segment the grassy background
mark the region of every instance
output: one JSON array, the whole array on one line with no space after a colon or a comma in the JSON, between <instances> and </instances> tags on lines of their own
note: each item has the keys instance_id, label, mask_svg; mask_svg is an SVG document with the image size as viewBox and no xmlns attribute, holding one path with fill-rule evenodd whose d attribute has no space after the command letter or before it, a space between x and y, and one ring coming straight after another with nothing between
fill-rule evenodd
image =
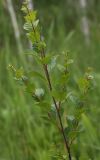
<instances>
[{"instance_id":1,"label":"grassy background","mask_svg":"<svg viewBox=\"0 0 100 160\"><path fill-rule=\"evenodd\" d=\"M52 145L52 139L54 127L44 123L44 121L41 117L41 109L33 105L32 99L22 91L22 89L17 85L12 76L7 69L8 63L18 66L22 66L26 68L30 66L28 63L23 50L23 53L19 54L18 53L14 37L14 33L12 31L12 25L8 14L6 8L4 8L1 0L0 5L0 27L1 25L0 34L0 160L50 160L50 146L50 142ZM90 104L88 110L89 110L88 114L82 117L82 121L84 129L84 132L78 137L77 144L74 144L73 151L77 160L100 160L100 123L99 125L100 117L100 54L100 30L99 23L95 22L91 25L91 43L89 47L86 47L83 36L79 29L79 21L75 22L74 17L70 15L71 13L65 10L64 6L63 1L59 1L59 4L55 1L51 1L47 3L46 1L35 1L35 5L39 12L41 22L44 28L43 31L47 41L48 50L51 51L59 52L63 50L69 50L71 56L74 60L72 71L74 79L80 76L88 66L94 67L95 77L95 86L94 90L91 94L90 99ZM21 5L18 0L16 2L15 9L22 34L22 39L23 47L27 45L26 49L28 47L28 43L22 30L22 22L23 24L22 16L19 10ZM91 15L97 16L94 9Z\"/></svg>"}]
</instances>

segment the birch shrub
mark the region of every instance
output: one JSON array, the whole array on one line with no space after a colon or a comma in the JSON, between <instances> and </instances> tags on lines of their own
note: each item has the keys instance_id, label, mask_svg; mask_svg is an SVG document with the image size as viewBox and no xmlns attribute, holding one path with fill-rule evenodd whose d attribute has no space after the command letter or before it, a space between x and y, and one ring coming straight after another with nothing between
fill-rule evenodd
<instances>
[{"instance_id":1,"label":"birch shrub","mask_svg":"<svg viewBox=\"0 0 100 160\"><path fill-rule=\"evenodd\" d=\"M24 28L26 31L26 35L32 43L32 51L29 53L34 61L32 70L26 71L22 68L17 69L10 65L10 69L13 71L15 79L23 85L25 89L30 95L34 100L35 105L37 105L42 108L43 112L42 111L43 117L47 121L56 126L57 129L56 136L60 138L55 139L53 136L53 143L50 145L52 146L50 151L51 159L58 160L62 159L65 160L69 159L69 160L73 159L74 156L71 151L74 143L78 136L82 132L81 123L81 114L85 114L86 110L88 94L92 88L92 81L93 77L91 74L91 68L88 68L86 72L76 83L76 90L70 86L70 82L72 78L70 66L73 62L73 60L69 58L69 54L67 51L59 54L47 53L46 50L46 43L43 37L41 32L41 28L39 23L39 19L37 19L37 11L32 11L28 6L28 1L24 1L21 9L23 12L25 21ZM72 101L74 105L73 106L72 112L69 112L69 108L68 101Z\"/></svg>"}]
</instances>

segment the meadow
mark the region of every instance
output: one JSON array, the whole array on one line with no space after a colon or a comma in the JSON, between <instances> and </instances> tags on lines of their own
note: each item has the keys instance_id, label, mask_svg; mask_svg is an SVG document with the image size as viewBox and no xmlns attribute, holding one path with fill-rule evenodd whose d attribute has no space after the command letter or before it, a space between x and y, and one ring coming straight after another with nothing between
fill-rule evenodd
<instances>
[{"instance_id":1,"label":"meadow","mask_svg":"<svg viewBox=\"0 0 100 160\"><path fill-rule=\"evenodd\" d=\"M17 84L13 77L11 71L10 73L8 69L8 65L11 64L17 67L22 66L25 70L32 68L32 60L27 58L25 54L29 48L29 43L27 39L23 30L23 17L21 11L20 12L21 5L20 1L16 1L14 4L15 11L17 16L19 26L21 34L21 41L22 51L20 54L17 46L10 17L8 13L6 4L3 4L3 1L0 1L0 67L0 160L51 160L51 155L54 150L53 146L52 141L55 131L55 127L46 122L42 117L42 109L35 105L34 106L34 101L30 95L23 91L23 88ZM43 27L43 33L46 39L48 52L54 52L55 54L59 53L63 51L69 51L70 56L74 61L74 62L71 68L73 77L72 82L73 87L76 80L77 82L77 77L80 77L88 67L92 67L94 75L94 85L93 89L90 94L89 99L89 105L87 109L86 114L82 116L82 121L83 131L78 137L73 146L72 155L73 153L73 159L80 160L100 160L100 122L99 124L100 116L100 35L99 12L95 13L97 8L93 10L93 13L88 13L91 22L90 31L90 41L87 45L83 34L80 29L78 18L81 19L76 15L78 14L74 15L74 7L65 9L64 0L59 2L58 4L56 0L50 2L38 0L34 2L34 6L38 11L41 23Z\"/></svg>"}]
</instances>

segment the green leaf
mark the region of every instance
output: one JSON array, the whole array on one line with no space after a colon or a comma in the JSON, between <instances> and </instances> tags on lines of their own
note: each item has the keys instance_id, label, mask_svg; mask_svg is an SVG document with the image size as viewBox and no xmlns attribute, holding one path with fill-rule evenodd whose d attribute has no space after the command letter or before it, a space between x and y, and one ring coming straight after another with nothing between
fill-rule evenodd
<instances>
[{"instance_id":1,"label":"green leaf","mask_svg":"<svg viewBox=\"0 0 100 160\"><path fill-rule=\"evenodd\" d=\"M53 57L49 54L44 57L42 58L41 59L42 64L49 64L51 61L51 57Z\"/></svg>"},{"instance_id":2,"label":"green leaf","mask_svg":"<svg viewBox=\"0 0 100 160\"><path fill-rule=\"evenodd\" d=\"M42 107L43 111L48 112L49 111L51 106L50 103L44 100L42 101L38 104ZM47 114L46 115L47 117Z\"/></svg>"},{"instance_id":3,"label":"green leaf","mask_svg":"<svg viewBox=\"0 0 100 160\"><path fill-rule=\"evenodd\" d=\"M57 58L60 56L58 55L54 56L53 56L51 60L51 62L52 63L48 64L48 70L50 71L55 68L55 67L57 63Z\"/></svg>"},{"instance_id":4,"label":"green leaf","mask_svg":"<svg viewBox=\"0 0 100 160\"><path fill-rule=\"evenodd\" d=\"M36 53L39 53L40 52L40 49L39 49L39 42L35 42L36 41L36 39L34 39L33 45L32 45L33 51L35 51ZM34 37L35 38L35 37Z\"/></svg>"},{"instance_id":5,"label":"green leaf","mask_svg":"<svg viewBox=\"0 0 100 160\"><path fill-rule=\"evenodd\" d=\"M22 5L21 11L25 13L27 13L27 9L25 5Z\"/></svg>"},{"instance_id":6,"label":"green leaf","mask_svg":"<svg viewBox=\"0 0 100 160\"><path fill-rule=\"evenodd\" d=\"M16 70L15 75L15 76L17 79L21 79L23 77L24 73L24 71L22 67L21 68Z\"/></svg>"},{"instance_id":7,"label":"green leaf","mask_svg":"<svg viewBox=\"0 0 100 160\"><path fill-rule=\"evenodd\" d=\"M70 131L71 133L71 128L69 127L65 127L64 132L67 138L68 136L69 138Z\"/></svg>"},{"instance_id":8,"label":"green leaf","mask_svg":"<svg viewBox=\"0 0 100 160\"><path fill-rule=\"evenodd\" d=\"M80 131L76 130L74 132L74 130L70 132L69 135L69 139L73 139L71 140L76 139L77 136L79 132Z\"/></svg>"},{"instance_id":9,"label":"green leaf","mask_svg":"<svg viewBox=\"0 0 100 160\"><path fill-rule=\"evenodd\" d=\"M26 22L23 27L26 31L32 31L32 24L30 22Z\"/></svg>"},{"instance_id":10,"label":"green leaf","mask_svg":"<svg viewBox=\"0 0 100 160\"><path fill-rule=\"evenodd\" d=\"M75 119L76 118L72 115L67 115L67 119L69 122L73 122Z\"/></svg>"},{"instance_id":11,"label":"green leaf","mask_svg":"<svg viewBox=\"0 0 100 160\"><path fill-rule=\"evenodd\" d=\"M36 19L37 11L30 11L29 9L29 14L28 14L24 17L26 22L32 22L33 23Z\"/></svg>"},{"instance_id":12,"label":"green leaf","mask_svg":"<svg viewBox=\"0 0 100 160\"><path fill-rule=\"evenodd\" d=\"M53 97L56 97L54 98L58 101L62 101L66 99L66 92L65 92L62 90L57 91L59 90L53 90L51 93Z\"/></svg>"},{"instance_id":13,"label":"green leaf","mask_svg":"<svg viewBox=\"0 0 100 160\"><path fill-rule=\"evenodd\" d=\"M40 50L45 48L46 47L46 43L44 41L40 41L39 44L39 46L38 46Z\"/></svg>"},{"instance_id":14,"label":"green leaf","mask_svg":"<svg viewBox=\"0 0 100 160\"><path fill-rule=\"evenodd\" d=\"M69 59L67 62L67 65L69 65L73 63L74 62L73 59Z\"/></svg>"},{"instance_id":15,"label":"green leaf","mask_svg":"<svg viewBox=\"0 0 100 160\"><path fill-rule=\"evenodd\" d=\"M58 71L64 72L66 69L63 65L59 64L58 63L57 68L60 70Z\"/></svg>"},{"instance_id":16,"label":"green leaf","mask_svg":"<svg viewBox=\"0 0 100 160\"><path fill-rule=\"evenodd\" d=\"M86 93L88 89L89 85L89 81L85 78L81 78L81 80L80 78L78 82L79 86L79 87L81 91Z\"/></svg>"},{"instance_id":17,"label":"green leaf","mask_svg":"<svg viewBox=\"0 0 100 160\"><path fill-rule=\"evenodd\" d=\"M82 115L85 111L85 109L83 108L77 108L79 109L75 110L75 117L77 120L81 120L80 119Z\"/></svg>"},{"instance_id":18,"label":"green leaf","mask_svg":"<svg viewBox=\"0 0 100 160\"><path fill-rule=\"evenodd\" d=\"M46 80L45 77L44 77L39 73L36 71L31 71L27 73L28 75L28 77L33 78L37 78L35 77L40 78L43 80Z\"/></svg>"},{"instance_id":19,"label":"green leaf","mask_svg":"<svg viewBox=\"0 0 100 160\"><path fill-rule=\"evenodd\" d=\"M72 94L72 92L68 92L70 93L67 93L66 98L67 100Z\"/></svg>"},{"instance_id":20,"label":"green leaf","mask_svg":"<svg viewBox=\"0 0 100 160\"><path fill-rule=\"evenodd\" d=\"M67 115L66 120L67 118L67 121L68 127L72 128L73 126L73 122L75 119L76 118L72 115Z\"/></svg>"},{"instance_id":21,"label":"green leaf","mask_svg":"<svg viewBox=\"0 0 100 160\"><path fill-rule=\"evenodd\" d=\"M33 94L35 90L35 85L32 83L28 83L30 84L27 84L26 88L26 92Z\"/></svg>"},{"instance_id":22,"label":"green leaf","mask_svg":"<svg viewBox=\"0 0 100 160\"><path fill-rule=\"evenodd\" d=\"M38 18L37 20L33 22L34 29L38 26L39 20Z\"/></svg>"},{"instance_id":23,"label":"green leaf","mask_svg":"<svg viewBox=\"0 0 100 160\"><path fill-rule=\"evenodd\" d=\"M61 83L63 87L65 85L68 83L70 75L69 73L66 74L62 73L60 77L60 85Z\"/></svg>"},{"instance_id":24,"label":"green leaf","mask_svg":"<svg viewBox=\"0 0 100 160\"><path fill-rule=\"evenodd\" d=\"M69 93L69 98L73 105L74 104L76 107L79 101L78 97L74 94L72 92L70 95Z\"/></svg>"},{"instance_id":25,"label":"green leaf","mask_svg":"<svg viewBox=\"0 0 100 160\"><path fill-rule=\"evenodd\" d=\"M39 43L38 43L40 40L40 33L38 31L34 32L33 31L28 33L27 32L27 36L32 43L33 45L33 49L34 47L38 49Z\"/></svg>"}]
</instances>

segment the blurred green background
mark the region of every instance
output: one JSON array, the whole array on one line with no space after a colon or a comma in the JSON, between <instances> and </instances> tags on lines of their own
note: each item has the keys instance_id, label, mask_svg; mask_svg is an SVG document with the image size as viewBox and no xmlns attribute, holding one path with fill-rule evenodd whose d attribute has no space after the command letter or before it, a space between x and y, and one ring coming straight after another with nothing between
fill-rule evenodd
<instances>
[{"instance_id":1,"label":"blurred green background","mask_svg":"<svg viewBox=\"0 0 100 160\"><path fill-rule=\"evenodd\" d=\"M41 109L33 105L33 100L25 93L23 91L20 86L17 85L12 76L7 69L8 64L12 64L17 67L22 66L26 69L32 67L32 63L28 60L24 53L29 47L30 49L30 44L26 38L25 34L23 30L23 16L20 10L22 2L22 0L1 0L0 3L0 160L47 160L51 159L50 157L49 148L50 142L52 145L53 127L43 122L45 121L41 117ZM74 59L74 63L72 68L73 78L76 79L76 77L82 75L87 67L89 66L93 68L95 73L95 85L94 90L91 94L90 99L90 104L88 110L88 115L82 118L82 122L84 127L84 131L78 138L77 145L74 146L73 152L76 160L100 160L100 0L34 0L30 2L30 6L38 10L38 12L41 23L43 33L47 42L47 50L51 52L55 50L55 53L68 50L70 51L70 56Z\"/></svg>"}]
</instances>

